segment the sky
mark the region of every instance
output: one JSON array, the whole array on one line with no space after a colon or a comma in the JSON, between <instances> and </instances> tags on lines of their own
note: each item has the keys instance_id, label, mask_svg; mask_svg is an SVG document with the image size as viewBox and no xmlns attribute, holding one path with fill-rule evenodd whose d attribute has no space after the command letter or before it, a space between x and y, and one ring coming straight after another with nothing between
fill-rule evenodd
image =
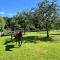
<instances>
[{"instance_id":1,"label":"sky","mask_svg":"<svg viewBox=\"0 0 60 60\"><path fill-rule=\"evenodd\" d=\"M36 6L36 4L41 0L0 0L0 16L12 16L16 14L16 13L21 11L25 10L29 9L28 10L35 6Z\"/></svg>"},{"instance_id":2,"label":"sky","mask_svg":"<svg viewBox=\"0 0 60 60\"><path fill-rule=\"evenodd\" d=\"M17 12L21 12L21 11L29 9L27 10L29 10L33 7L35 7L38 2L43 0L0 0L0 16L6 16L10 17L14 16ZM59 3L60 1L60 0L58 1Z\"/></svg>"}]
</instances>

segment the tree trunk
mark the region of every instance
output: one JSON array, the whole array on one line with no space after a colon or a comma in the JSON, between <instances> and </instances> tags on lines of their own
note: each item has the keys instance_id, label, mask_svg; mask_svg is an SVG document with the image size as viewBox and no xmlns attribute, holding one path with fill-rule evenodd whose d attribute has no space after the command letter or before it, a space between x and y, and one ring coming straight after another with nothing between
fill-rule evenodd
<instances>
[{"instance_id":1,"label":"tree trunk","mask_svg":"<svg viewBox=\"0 0 60 60\"><path fill-rule=\"evenodd\" d=\"M46 23L46 26L47 38L49 38L49 30L48 23Z\"/></svg>"},{"instance_id":2,"label":"tree trunk","mask_svg":"<svg viewBox=\"0 0 60 60\"><path fill-rule=\"evenodd\" d=\"M47 38L49 38L49 32L47 28Z\"/></svg>"}]
</instances>

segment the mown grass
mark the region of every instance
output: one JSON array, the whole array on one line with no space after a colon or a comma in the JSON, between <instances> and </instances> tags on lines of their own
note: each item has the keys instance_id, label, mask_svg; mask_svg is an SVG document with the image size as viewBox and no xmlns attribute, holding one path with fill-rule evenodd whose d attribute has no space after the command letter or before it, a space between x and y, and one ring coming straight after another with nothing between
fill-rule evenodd
<instances>
[{"instance_id":1,"label":"mown grass","mask_svg":"<svg viewBox=\"0 0 60 60\"><path fill-rule=\"evenodd\" d=\"M23 37L23 43L21 47L18 47L18 44L17 46L15 42L11 42L10 40L10 36L8 36L0 37L0 60L60 60L60 34L59 36L60 32L60 31L56 32L58 31L53 31L55 32L51 31L50 33L50 37L52 38L48 39L44 38L46 37L46 32L27 32Z\"/></svg>"}]
</instances>

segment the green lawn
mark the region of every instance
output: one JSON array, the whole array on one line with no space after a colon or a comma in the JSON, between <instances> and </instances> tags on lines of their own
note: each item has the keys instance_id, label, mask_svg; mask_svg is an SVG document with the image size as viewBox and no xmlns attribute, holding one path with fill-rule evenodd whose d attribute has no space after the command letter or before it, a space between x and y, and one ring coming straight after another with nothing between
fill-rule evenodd
<instances>
[{"instance_id":1,"label":"green lawn","mask_svg":"<svg viewBox=\"0 0 60 60\"><path fill-rule=\"evenodd\" d=\"M9 42L10 38L9 36L0 37L0 60L60 60L60 31L56 32L58 31L50 31L50 37L52 37L48 39L44 38L46 37L46 32L28 32L23 36L24 38L23 39L23 43L21 47L18 47L18 44L17 46L15 42Z\"/></svg>"}]
</instances>

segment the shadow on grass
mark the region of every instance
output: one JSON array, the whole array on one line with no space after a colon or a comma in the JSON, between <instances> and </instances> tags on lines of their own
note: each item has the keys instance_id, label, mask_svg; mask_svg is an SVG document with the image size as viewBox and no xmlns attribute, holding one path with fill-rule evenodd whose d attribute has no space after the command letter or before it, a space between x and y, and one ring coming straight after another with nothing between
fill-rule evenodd
<instances>
[{"instance_id":1,"label":"shadow on grass","mask_svg":"<svg viewBox=\"0 0 60 60\"><path fill-rule=\"evenodd\" d=\"M4 44L5 46L5 51L13 51L10 49L15 48L17 47L13 47L15 46L10 42L12 42L14 41L10 39L12 38L7 38Z\"/></svg>"},{"instance_id":2,"label":"shadow on grass","mask_svg":"<svg viewBox=\"0 0 60 60\"><path fill-rule=\"evenodd\" d=\"M23 37L22 41L25 43L37 43L39 41L48 42L48 41L52 42L54 40L50 37L48 38L46 37L33 36L26 36L28 37ZM5 40L7 41L4 43L5 47L5 51L13 51L10 49L15 48L17 47L13 47L15 46L10 42L13 42L10 38Z\"/></svg>"},{"instance_id":3,"label":"shadow on grass","mask_svg":"<svg viewBox=\"0 0 60 60\"><path fill-rule=\"evenodd\" d=\"M36 43L38 41L42 41L47 42L48 41L52 42L53 40L51 37L47 38L48 37L44 37L34 36L29 36L27 37L23 37L23 40L26 44L28 42L32 43L32 42Z\"/></svg>"},{"instance_id":4,"label":"shadow on grass","mask_svg":"<svg viewBox=\"0 0 60 60\"><path fill-rule=\"evenodd\" d=\"M52 35L60 35L60 34L49 34Z\"/></svg>"},{"instance_id":5,"label":"shadow on grass","mask_svg":"<svg viewBox=\"0 0 60 60\"><path fill-rule=\"evenodd\" d=\"M5 47L5 51L13 51L10 49L15 48L14 45L6 45Z\"/></svg>"},{"instance_id":6,"label":"shadow on grass","mask_svg":"<svg viewBox=\"0 0 60 60\"><path fill-rule=\"evenodd\" d=\"M12 42L13 41L9 38L7 39L6 40L4 44L4 45L8 45L7 44Z\"/></svg>"}]
</instances>

